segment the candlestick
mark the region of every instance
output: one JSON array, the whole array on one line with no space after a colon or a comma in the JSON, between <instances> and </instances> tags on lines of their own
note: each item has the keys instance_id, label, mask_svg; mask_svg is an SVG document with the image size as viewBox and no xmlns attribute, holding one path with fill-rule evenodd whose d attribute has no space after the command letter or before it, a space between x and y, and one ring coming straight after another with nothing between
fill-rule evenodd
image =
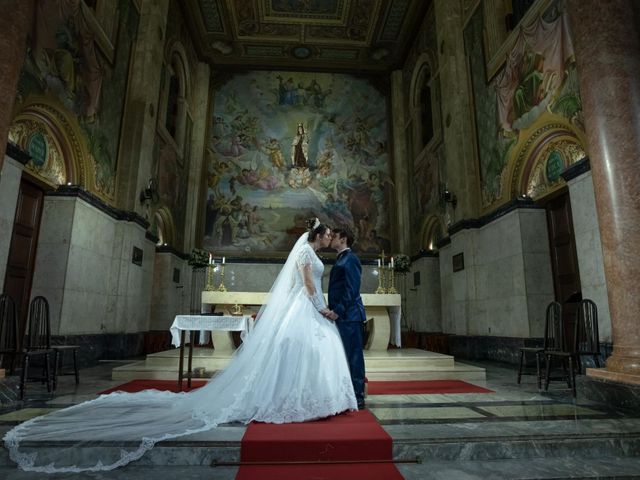
<instances>
[{"instance_id":1,"label":"candlestick","mask_svg":"<svg viewBox=\"0 0 640 480\"><path fill-rule=\"evenodd\" d=\"M224 277L225 271L224 256L223 258L223 262L220 268L221 268L220 273L220 284L218 288L218 291L222 292L226 292L227 290L224 284Z\"/></svg>"},{"instance_id":2,"label":"candlestick","mask_svg":"<svg viewBox=\"0 0 640 480\"><path fill-rule=\"evenodd\" d=\"M222 261L223 266L226 262L226 257L223 256Z\"/></svg>"},{"instance_id":3,"label":"candlestick","mask_svg":"<svg viewBox=\"0 0 640 480\"><path fill-rule=\"evenodd\" d=\"M209 264L213 264L212 263L213 258L211 252L209 255Z\"/></svg>"},{"instance_id":4,"label":"candlestick","mask_svg":"<svg viewBox=\"0 0 640 480\"><path fill-rule=\"evenodd\" d=\"M378 279L378 287L375 292L377 294L382 294L386 293L386 291L383 285L384 283L384 269L379 267L378 272L379 272ZM380 260L377 261L380 263Z\"/></svg>"},{"instance_id":5,"label":"candlestick","mask_svg":"<svg viewBox=\"0 0 640 480\"><path fill-rule=\"evenodd\" d=\"M394 294L398 293L395 287L395 277L393 269L393 264L390 265L388 275L389 273L389 286L387 289L386 293L393 294Z\"/></svg>"},{"instance_id":6,"label":"candlestick","mask_svg":"<svg viewBox=\"0 0 640 480\"><path fill-rule=\"evenodd\" d=\"M205 290L207 291L211 291L215 290L214 283L214 268L211 264L206 267L207 268L206 275L206 281Z\"/></svg>"}]
</instances>

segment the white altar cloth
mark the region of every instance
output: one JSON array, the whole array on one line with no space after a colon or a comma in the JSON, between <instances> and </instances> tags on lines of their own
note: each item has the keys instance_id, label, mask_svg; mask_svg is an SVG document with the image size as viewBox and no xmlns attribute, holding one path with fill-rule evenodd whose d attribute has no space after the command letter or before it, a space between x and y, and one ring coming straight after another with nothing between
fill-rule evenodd
<instances>
[{"instance_id":1,"label":"white altar cloth","mask_svg":"<svg viewBox=\"0 0 640 480\"><path fill-rule=\"evenodd\" d=\"M253 329L254 321L251 316L237 316L225 315L221 316L213 315L177 315L174 320L170 328L172 336L172 344L176 347L180 347L180 331L185 330L185 343L189 341L189 330L200 330L200 344L208 343L208 332L213 330L228 331L240 331L243 341L246 336Z\"/></svg>"}]
</instances>

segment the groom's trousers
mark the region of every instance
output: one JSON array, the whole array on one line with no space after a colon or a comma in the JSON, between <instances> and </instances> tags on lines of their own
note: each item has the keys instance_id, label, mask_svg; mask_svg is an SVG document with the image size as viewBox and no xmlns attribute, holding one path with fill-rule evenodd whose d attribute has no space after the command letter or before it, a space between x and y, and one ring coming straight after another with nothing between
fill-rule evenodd
<instances>
[{"instance_id":1,"label":"groom's trousers","mask_svg":"<svg viewBox=\"0 0 640 480\"><path fill-rule=\"evenodd\" d=\"M365 369L363 350L363 335L364 323L359 321L338 321L336 323L342 339L350 372L356 399L359 406L364 405L364 391Z\"/></svg>"}]
</instances>

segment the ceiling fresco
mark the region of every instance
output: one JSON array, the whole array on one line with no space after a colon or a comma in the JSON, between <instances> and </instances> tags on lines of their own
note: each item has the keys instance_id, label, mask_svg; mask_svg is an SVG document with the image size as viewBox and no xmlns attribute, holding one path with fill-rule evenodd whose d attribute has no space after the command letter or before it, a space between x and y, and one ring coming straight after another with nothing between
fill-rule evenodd
<instances>
[{"instance_id":1,"label":"ceiling fresco","mask_svg":"<svg viewBox=\"0 0 640 480\"><path fill-rule=\"evenodd\" d=\"M185 0L182 4L202 57L215 67L226 67L310 70L322 70L371 73L384 73L399 67L431 0Z\"/></svg>"}]
</instances>

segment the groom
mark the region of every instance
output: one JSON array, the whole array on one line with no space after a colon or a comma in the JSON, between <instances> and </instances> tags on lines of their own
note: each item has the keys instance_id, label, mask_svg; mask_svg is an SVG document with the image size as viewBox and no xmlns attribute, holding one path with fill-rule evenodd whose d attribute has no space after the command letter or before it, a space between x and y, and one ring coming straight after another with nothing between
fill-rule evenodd
<instances>
[{"instance_id":1,"label":"groom","mask_svg":"<svg viewBox=\"0 0 640 480\"><path fill-rule=\"evenodd\" d=\"M336 263L331 270L328 291L329 310L326 315L328 319L335 320L343 342L357 402L359 409L364 409L364 385L365 369L363 351L363 329L366 318L363 304L360 294L360 289L362 268L359 258L350 250L355 238L350 232L344 229L334 229L330 247L337 251Z\"/></svg>"}]
</instances>

